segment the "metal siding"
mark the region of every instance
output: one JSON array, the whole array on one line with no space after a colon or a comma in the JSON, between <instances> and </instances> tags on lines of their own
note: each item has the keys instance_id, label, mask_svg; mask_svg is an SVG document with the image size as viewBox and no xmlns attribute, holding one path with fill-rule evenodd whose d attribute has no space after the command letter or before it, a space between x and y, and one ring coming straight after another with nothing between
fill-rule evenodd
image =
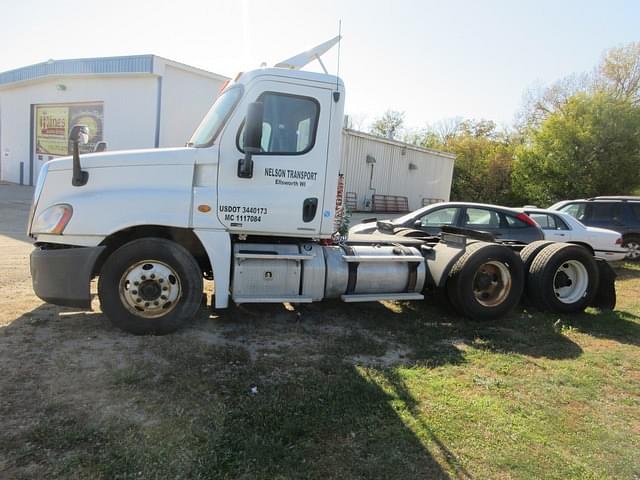
<instances>
[{"instance_id":1,"label":"metal siding","mask_svg":"<svg viewBox=\"0 0 640 480\"><path fill-rule=\"evenodd\" d=\"M422 198L437 198L448 201L450 192L454 158L446 154L440 155L409 145L403 145L396 142L390 143L385 140L344 130L342 139L341 172L345 174L346 191L356 193L358 210L367 211L366 203L374 192L369 189L371 166L366 163L367 154L376 158L372 185L378 194L408 196L409 208L413 210L422 207ZM409 170L410 162L417 166L417 170Z\"/></svg>"},{"instance_id":2,"label":"metal siding","mask_svg":"<svg viewBox=\"0 0 640 480\"><path fill-rule=\"evenodd\" d=\"M83 59L63 60L55 60L0 73L0 85L5 84L30 80L45 76L60 75L95 74L128 73L152 73L153 61L153 55Z\"/></svg>"}]
</instances>

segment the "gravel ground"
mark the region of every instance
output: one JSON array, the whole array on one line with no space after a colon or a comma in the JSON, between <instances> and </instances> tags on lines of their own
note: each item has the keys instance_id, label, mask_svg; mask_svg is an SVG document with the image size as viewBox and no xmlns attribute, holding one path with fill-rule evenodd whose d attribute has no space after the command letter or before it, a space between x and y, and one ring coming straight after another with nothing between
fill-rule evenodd
<instances>
[{"instance_id":1,"label":"gravel ground","mask_svg":"<svg viewBox=\"0 0 640 480\"><path fill-rule=\"evenodd\" d=\"M35 296L30 292L30 281L28 257L33 246L26 234L27 221L33 188L0 183L0 248L2 252L0 259L0 303L3 307L0 311L0 321L4 323L11 320L11 316L22 308L27 306L27 302L37 300ZM11 309L8 313L7 306Z\"/></svg>"}]
</instances>

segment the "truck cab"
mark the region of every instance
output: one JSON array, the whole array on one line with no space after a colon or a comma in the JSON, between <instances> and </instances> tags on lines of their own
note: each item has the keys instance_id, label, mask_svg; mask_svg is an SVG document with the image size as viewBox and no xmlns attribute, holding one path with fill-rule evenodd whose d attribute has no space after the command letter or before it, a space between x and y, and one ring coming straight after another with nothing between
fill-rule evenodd
<instances>
[{"instance_id":1,"label":"truck cab","mask_svg":"<svg viewBox=\"0 0 640 480\"><path fill-rule=\"evenodd\" d=\"M223 91L189 142L189 147L200 150L195 166L195 175L206 185L206 165L216 165L217 181L201 196L197 185L194 190L197 198L215 203L215 214L220 226L233 234L259 234L314 238L329 238L334 232L335 198L338 176L326 172L337 172L339 165L341 120L344 106L344 88L340 80L332 76L302 71L278 69L264 69L243 74ZM248 153L245 148L246 116L249 106L256 103L262 104L260 147L251 152L250 165L243 173L241 168ZM208 215L201 215L195 208L193 226L212 228Z\"/></svg>"}]
</instances>

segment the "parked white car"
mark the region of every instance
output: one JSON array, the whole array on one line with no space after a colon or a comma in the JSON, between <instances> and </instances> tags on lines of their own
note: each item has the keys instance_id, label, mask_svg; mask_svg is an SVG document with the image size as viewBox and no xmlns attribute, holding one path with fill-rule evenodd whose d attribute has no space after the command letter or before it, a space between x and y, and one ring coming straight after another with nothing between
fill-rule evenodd
<instances>
[{"instance_id":1,"label":"parked white car","mask_svg":"<svg viewBox=\"0 0 640 480\"><path fill-rule=\"evenodd\" d=\"M543 231L546 240L561 242L580 244L587 246L592 250L595 256L610 261L619 261L624 259L627 252L622 246L622 237L620 233L602 228L586 226L569 214L559 211L524 207L523 211L539 224Z\"/></svg>"}]
</instances>

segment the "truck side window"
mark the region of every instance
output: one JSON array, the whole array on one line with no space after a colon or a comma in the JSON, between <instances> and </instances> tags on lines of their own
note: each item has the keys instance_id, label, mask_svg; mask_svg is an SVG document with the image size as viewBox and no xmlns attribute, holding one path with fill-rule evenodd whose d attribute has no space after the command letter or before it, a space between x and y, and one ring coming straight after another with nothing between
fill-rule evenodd
<instances>
[{"instance_id":1,"label":"truck side window","mask_svg":"<svg viewBox=\"0 0 640 480\"><path fill-rule=\"evenodd\" d=\"M312 149L314 145L320 108L318 103L314 98L271 92L265 92L259 98L264 104L263 129L261 143L262 150L261 154L288 155L304 154ZM237 148L243 152L244 140L244 122L237 138Z\"/></svg>"}]
</instances>

